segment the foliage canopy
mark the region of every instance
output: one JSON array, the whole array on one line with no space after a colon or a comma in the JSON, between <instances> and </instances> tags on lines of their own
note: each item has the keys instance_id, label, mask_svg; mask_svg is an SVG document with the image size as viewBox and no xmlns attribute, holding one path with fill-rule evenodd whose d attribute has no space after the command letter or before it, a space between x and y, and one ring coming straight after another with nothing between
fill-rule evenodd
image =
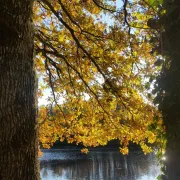
<instances>
[{"instance_id":1,"label":"foliage canopy","mask_svg":"<svg viewBox=\"0 0 180 180\"><path fill-rule=\"evenodd\" d=\"M119 139L122 146L120 150L123 154L127 154L129 141L140 144L144 152L147 153L152 149L147 144L158 143L161 141L160 135L163 130L162 124L162 120L158 118L160 115L156 107L152 105L152 97L150 93L151 81L158 71L158 67L154 66L157 54L150 54L153 45L149 42L152 35L155 36L159 33L146 25L147 20L155 15L157 8L151 7L153 1L137 0L132 2L124 1L121 7L117 8L115 0L57 0L51 1L47 0L35 1L34 7L35 41L36 56L35 60L37 72L42 82L39 88L39 97L44 90L50 88L52 96L48 98L49 106L41 106L39 111L40 133L40 141L44 147L49 147L57 140L63 141L65 138L70 143L74 142L81 143L85 146L92 146L105 145L109 141L115 139Z\"/></svg>"}]
</instances>

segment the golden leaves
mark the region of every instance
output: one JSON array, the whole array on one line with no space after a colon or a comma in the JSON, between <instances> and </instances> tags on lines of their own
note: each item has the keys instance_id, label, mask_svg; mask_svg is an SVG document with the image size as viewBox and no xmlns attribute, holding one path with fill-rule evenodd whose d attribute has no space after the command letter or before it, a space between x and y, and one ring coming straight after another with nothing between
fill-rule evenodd
<instances>
[{"instance_id":1,"label":"golden leaves","mask_svg":"<svg viewBox=\"0 0 180 180\"><path fill-rule=\"evenodd\" d=\"M53 110L50 112L48 108L44 107L40 108L39 116L40 128L40 140L44 147L48 148L57 140L63 141L65 139L70 143L74 142L83 144L86 146L92 146L105 145L109 141L113 139L119 139L123 146L120 150L123 154L127 154L129 141L132 141L142 146L145 153L150 151L145 142L152 143L157 142L157 133L154 131L149 131L149 127L153 122L153 116L158 110L149 103L145 101L146 93L142 82L144 77L151 71L150 68L154 60L149 54L151 47L147 42L143 41L142 31L134 31L134 34L128 34L120 19L114 18L111 23L111 26L96 19L101 17L104 11L91 1L76 0L68 1L62 0L48 1L44 0L41 4L36 3L34 9L34 20L36 27L36 33L35 46L38 54L36 57L36 68L40 75L44 78L43 83L52 90L52 96L49 101ZM113 5L105 6L114 10ZM143 18L138 13L138 18ZM110 18L114 16L114 14L110 14ZM146 66L144 61L148 62ZM161 126L161 122L157 125ZM85 148L84 152L87 153Z\"/></svg>"},{"instance_id":2,"label":"golden leaves","mask_svg":"<svg viewBox=\"0 0 180 180\"><path fill-rule=\"evenodd\" d=\"M87 154L89 152L87 148L83 148L82 150L81 148L81 152Z\"/></svg>"},{"instance_id":3,"label":"golden leaves","mask_svg":"<svg viewBox=\"0 0 180 180\"><path fill-rule=\"evenodd\" d=\"M122 148L120 148L120 152L124 155L127 155L129 153L129 149L126 147Z\"/></svg>"}]
</instances>

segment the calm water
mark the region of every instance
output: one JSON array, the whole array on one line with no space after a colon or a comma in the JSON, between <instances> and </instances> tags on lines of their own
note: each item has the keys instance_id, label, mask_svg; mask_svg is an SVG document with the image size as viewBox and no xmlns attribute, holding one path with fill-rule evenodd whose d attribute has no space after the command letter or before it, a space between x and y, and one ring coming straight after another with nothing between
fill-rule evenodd
<instances>
[{"instance_id":1,"label":"calm water","mask_svg":"<svg viewBox=\"0 0 180 180\"><path fill-rule=\"evenodd\" d=\"M123 156L116 150L111 149L110 151L105 150L100 150L92 151L87 155L82 155L78 150L68 149L63 150L43 150L44 154L42 158L40 158L41 164L41 176L42 180L155 180L160 173L160 168L154 155L150 154L145 156L139 151L131 153L127 156Z\"/></svg>"}]
</instances>

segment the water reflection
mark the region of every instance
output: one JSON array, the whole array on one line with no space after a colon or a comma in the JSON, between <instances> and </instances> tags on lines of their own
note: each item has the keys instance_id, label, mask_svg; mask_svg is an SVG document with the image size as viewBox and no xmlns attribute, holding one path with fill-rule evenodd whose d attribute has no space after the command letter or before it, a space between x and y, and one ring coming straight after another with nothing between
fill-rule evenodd
<instances>
[{"instance_id":1,"label":"water reflection","mask_svg":"<svg viewBox=\"0 0 180 180\"><path fill-rule=\"evenodd\" d=\"M45 150L44 155L41 159L41 176L42 180L155 180L160 172L159 168L157 165L157 160L153 154L147 155L146 156L139 152L135 152L131 153L127 156L122 156L119 152L114 150L108 151L100 150L102 151L92 151L87 155L82 155L76 150Z\"/></svg>"}]
</instances>

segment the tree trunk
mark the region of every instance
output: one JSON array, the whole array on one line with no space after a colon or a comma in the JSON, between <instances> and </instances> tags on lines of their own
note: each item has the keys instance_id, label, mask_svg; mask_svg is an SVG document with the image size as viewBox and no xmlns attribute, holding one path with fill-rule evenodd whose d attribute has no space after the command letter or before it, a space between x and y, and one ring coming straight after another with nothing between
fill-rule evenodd
<instances>
[{"instance_id":1,"label":"tree trunk","mask_svg":"<svg viewBox=\"0 0 180 180\"><path fill-rule=\"evenodd\" d=\"M164 6L166 10L167 14L165 21L165 26L166 36L168 37L169 45L169 53L170 65L168 71L164 73L165 77L163 84L163 90L165 91L166 95L163 101L163 111L162 109L163 118L166 128L167 136L167 140L166 155L167 159L165 162L165 172L167 176L162 179L175 180L180 180L180 28L179 30L180 24L180 1L176 0L172 1L164 0Z\"/></svg>"},{"instance_id":2,"label":"tree trunk","mask_svg":"<svg viewBox=\"0 0 180 180\"><path fill-rule=\"evenodd\" d=\"M37 142L36 113L36 87L33 57L33 38L32 11L33 0L0 0L0 180L39 180L37 152L38 153Z\"/></svg>"}]
</instances>

